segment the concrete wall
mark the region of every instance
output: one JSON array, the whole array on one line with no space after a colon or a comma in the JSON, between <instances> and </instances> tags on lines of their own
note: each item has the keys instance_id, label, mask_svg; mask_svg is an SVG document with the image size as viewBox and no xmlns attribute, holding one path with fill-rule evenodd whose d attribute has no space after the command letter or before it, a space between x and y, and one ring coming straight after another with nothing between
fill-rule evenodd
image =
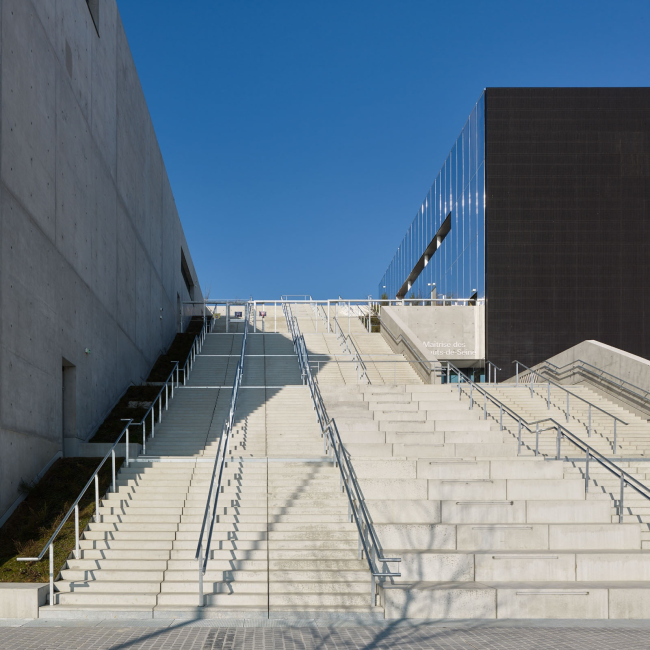
<instances>
[{"instance_id":1,"label":"concrete wall","mask_svg":"<svg viewBox=\"0 0 650 650\"><path fill-rule=\"evenodd\" d=\"M641 417L650 417L650 405L648 401L650 394L650 361L643 358L594 340L586 340L548 359L551 364L559 367L557 371L547 375L564 384L586 384L601 394L619 402ZM581 371L579 364L575 364L578 359L622 379L639 388L638 391L630 386L617 388L614 382L608 380L606 376L598 377L596 372ZM540 363L535 369L543 370L547 367Z\"/></svg>"},{"instance_id":2,"label":"concrete wall","mask_svg":"<svg viewBox=\"0 0 650 650\"><path fill-rule=\"evenodd\" d=\"M395 323L402 323L411 333L408 338L415 338L428 360L448 360L460 367L467 367L485 359L485 308L480 305L470 307L466 306L390 307L382 307L382 319L385 314Z\"/></svg>"},{"instance_id":3,"label":"concrete wall","mask_svg":"<svg viewBox=\"0 0 650 650\"><path fill-rule=\"evenodd\" d=\"M30 480L62 448L63 436L85 439L131 382L143 381L160 351L166 348L175 335L177 295L184 301L190 298L181 274L181 246L196 286L194 299L202 298L156 137L115 1L101 0L98 36L85 0L0 0L0 450L0 516L15 500L20 479ZM67 364L66 425L64 430L63 366Z\"/></svg>"}]
</instances>

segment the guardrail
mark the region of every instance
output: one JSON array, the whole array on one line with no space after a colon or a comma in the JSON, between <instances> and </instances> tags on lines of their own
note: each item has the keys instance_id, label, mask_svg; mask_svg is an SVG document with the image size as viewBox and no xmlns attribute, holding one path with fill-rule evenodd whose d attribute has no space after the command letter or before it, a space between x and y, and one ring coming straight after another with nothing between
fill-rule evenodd
<instances>
[{"instance_id":1,"label":"guardrail","mask_svg":"<svg viewBox=\"0 0 650 650\"><path fill-rule=\"evenodd\" d=\"M360 560L365 556L371 575L371 605L376 606L377 578L400 577L401 572L381 571L376 564L400 563L402 558L389 558L383 557L380 544L372 523L350 459L343 445L334 419L329 418L318 385L311 372L307 350L304 338L300 331L297 321L292 313L290 305L286 304L284 308L288 327L292 335L300 366L310 391L321 430L325 454L334 459L339 469L341 490L345 492L348 498L348 514L350 521L356 524L359 537L358 555Z\"/></svg>"},{"instance_id":2,"label":"guardrail","mask_svg":"<svg viewBox=\"0 0 650 650\"><path fill-rule=\"evenodd\" d=\"M613 420L614 433L613 450L616 454L617 444L617 423L629 424L623 420L583 398L573 393L560 384L544 377L536 371L515 360L511 363L516 363L516 386L520 385L520 376L519 367L526 369L522 376L530 375L530 381L528 382L530 386L531 399L534 395L534 386L543 383L547 385L547 396L546 394L547 407L550 411L551 397L551 385L566 393L566 421L568 422L571 416L570 411L570 398L572 397L588 405L588 436L591 437L592 431L592 409L595 409L609 417ZM536 378L542 379L542 382L535 382ZM572 416L577 420L576 416ZM558 408L564 408L560 406Z\"/></svg>"},{"instance_id":3,"label":"guardrail","mask_svg":"<svg viewBox=\"0 0 650 650\"><path fill-rule=\"evenodd\" d=\"M236 369L228 415L224 423L215 460L200 533L195 557L198 561L199 606L204 606L203 577L206 572L210 554L210 550L223 474L233 426L239 390L243 376L248 328L245 326L240 355ZM205 547L205 555L203 551L203 540L208 519L211 511L212 510L209 530ZM245 322L248 322L250 307L247 303L246 308ZM219 471L217 483L215 488L216 469L219 465ZM214 504L211 509L211 499L214 491Z\"/></svg>"},{"instance_id":4,"label":"guardrail","mask_svg":"<svg viewBox=\"0 0 650 650\"><path fill-rule=\"evenodd\" d=\"M61 530L73 512L75 517L75 539L74 556L78 559L80 555L79 542L80 538L79 521L79 502L93 481L95 485L95 522L98 522L100 502L98 473L110 455L112 459L112 492L116 492L116 463L115 448L122 438L126 435L126 455L125 464L129 467L129 430L132 420L127 420L124 428L111 448L103 458L83 489L37 557L18 557L16 561L40 561L49 549L49 605L54 607L54 541Z\"/></svg>"},{"instance_id":5,"label":"guardrail","mask_svg":"<svg viewBox=\"0 0 650 650\"><path fill-rule=\"evenodd\" d=\"M453 370L458 376L458 387L459 401L465 391L470 401L469 409L472 410L476 401L474 397L475 390L483 397L484 420L488 419L488 405L491 404L499 408L499 416L491 415L494 420L499 422L501 432L504 428L504 415L514 420L518 427L517 439L518 443L518 456L521 452L523 429L535 435L535 456L539 456L539 434L545 431L556 430L556 460L561 460L561 448L562 440L566 439L585 454L585 494L589 488L589 464L592 459L620 480L620 494L618 504L619 523L623 523L624 495L624 488L629 487L642 496L650 500L650 489L573 433L565 429L563 425L553 418L545 418L529 422L497 398L475 383L450 362L445 361L448 371ZM540 424L549 423L551 425L540 429ZM470 387L465 389L465 384Z\"/></svg>"}]
</instances>

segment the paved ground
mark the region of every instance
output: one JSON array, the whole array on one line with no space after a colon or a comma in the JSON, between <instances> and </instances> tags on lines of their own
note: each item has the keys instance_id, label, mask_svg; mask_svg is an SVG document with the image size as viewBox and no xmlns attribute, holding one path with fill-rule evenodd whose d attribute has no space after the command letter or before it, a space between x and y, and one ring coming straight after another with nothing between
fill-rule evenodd
<instances>
[{"instance_id":1,"label":"paved ground","mask_svg":"<svg viewBox=\"0 0 650 650\"><path fill-rule=\"evenodd\" d=\"M175 650L252 649L297 650L370 649L511 650L531 649L550 650L633 650L650 648L650 628L647 623L613 625L569 623L518 625L469 623L461 626L389 624L366 626L242 627L223 627L214 621L176 622L164 625L160 621L134 622L80 622L34 621L11 627L5 626L18 624L7 621L0 628L0 649L5 650L110 650L166 649Z\"/></svg>"}]
</instances>

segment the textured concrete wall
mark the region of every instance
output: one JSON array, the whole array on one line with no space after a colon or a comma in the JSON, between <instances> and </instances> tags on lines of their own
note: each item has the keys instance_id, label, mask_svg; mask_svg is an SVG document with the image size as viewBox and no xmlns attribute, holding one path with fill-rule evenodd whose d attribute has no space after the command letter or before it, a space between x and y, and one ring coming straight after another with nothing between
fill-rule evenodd
<instances>
[{"instance_id":1,"label":"textured concrete wall","mask_svg":"<svg viewBox=\"0 0 650 650\"><path fill-rule=\"evenodd\" d=\"M427 352L426 358L431 359L448 360L462 368L485 358L485 308L481 305L470 307L466 306L388 307L383 310L401 319L418 338L419 342Z\"/></svg>"},{"instance_id":2,"label":"textured concrete wall","mask_svg":"<svg viewBox=\"0 0 650 650\"><path fill-rule=\"evenodd\" d=\"M142 381L161 350L167 347L175 335L177 294L183 301L190 298L181 275L181 246L196 286L195 299L202 298L156 137L115 1L101 0L98 36L85 0L0 0L0 451L0 515L15 501L20 479L30 480L63 447L63 364L74 365L72 386L76 415L66 426L65 436L87 438L129 383Z\"/></svg>"}]
</instances>

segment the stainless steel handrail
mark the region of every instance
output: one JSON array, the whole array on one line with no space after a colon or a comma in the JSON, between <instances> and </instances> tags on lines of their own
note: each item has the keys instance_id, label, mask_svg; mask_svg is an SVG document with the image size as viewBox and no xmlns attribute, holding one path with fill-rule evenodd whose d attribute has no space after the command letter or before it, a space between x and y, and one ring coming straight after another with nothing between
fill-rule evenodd
<instances>
[{"instance_id":1,"label":"stainless steel handrail","mask_svg":"<svg viewBox=\"0 0 650 650\"><path fill-rule=\"evenodd\" d=\"M382 556L380 544L368 513L367 508L349 457L343 445L334 419L328 417L319 387L310 370L307 350L304 337L301 333L296 319L292 314L290 305L286 304L285 312L288 327L294 337L294 347L298 354L301 370L305 375L310 391L323 437L325 454L330 456L334 455L340 472L341 488L348 496L348 513L351 519L356 525L359 535L359 558L362 559L364 552L371 574L371 604L376 606L376 578L401 577L401 572L381 571L375 566L376 562L384 564L395 562L401 562L401 558L387 558Z\"/></svg>"},{"instance_id":2,"label":"stainless steel handrail","mask_svg":"<svg viewBox=\"0 0 650 650\"><path fill-rule=\"evenodd\" d=\"M647 400L650 395L650 390L645 389L636 385L631 382L600 368L581 359L577 359L570 363L560 367L548 361L543 362L540 366L550 366L550 371L558 375L576 371L584 371L585 373L595 375L618 388L626 391L643 401ZM579 364L587 368L575 368ZM616 383L625 384L627 386L617 386Z\"/></svg>"},{"instance_id":3,"label":"stainless steel handrail","mask_svg":"<svg viewBox=\"0 0 650 650\"><path fill-rule=\"evenodd\" d=\"M372 384L368 375L366 366L351 335L346 335L343 331L337 318L333 316L333 321L335 326L335 333L342 348L352 355L354 360L358 363L357 368L357 378L359 381L365 377L367 384ZM353 351L349 350L351 345Z\"/></svg>"},{"instance_id":4,"label":"stainless steel handrail","mask_svg":"<svg viewBox=\"0 0 650 650\"><path fill-rule=\"evenodd\" d=\"M551 400L550 395L550 388L551 384L556 387L565 392L567 397L566 404L566 420L569 421L570 416L570 397L573 397L588 405L588 434L591 438L592 428L592 409L595 409L613 419L614 425L614 453L616 453L617 421L627 426L627 422L608 412L582 397L573 393L560 384L545 377L538 372L526 366L515 359L512 363L516 363L516 386L518 386L520 377L519 366L523 367L530 375L530 387L531 399L534 395L534 378L539 377L547 386L547 394L546 398L547 404L547 408L550 409Z\"/></svg>"},{"instance_id":5,"label":"stainless steel handrail","mask_svg":"<svg viewBox=\"0 0 650 650\"><path fill-rule=\"evenodd\" d=\"M488 369L488 383L497 383L496 378L496 372L502 369L492 362L486 359L485 364Z\"/></svg>"},{"instance_id":6,"label":"stainless steel handrail","mask_svg":"<svg viewBox=\"0 0 650 650\"><path fill-rule=\"evenodd\" d=\"M203 580L209 560L211 543L216 516L224 469L231 434L233 426L239 390L243 376L248 328L246 325L244 332L240 354L236 369L228 415L224 423L215 460L200 533L195 557L198 561L199 577L199 606L204 606ZM210 511L213 510L205 548L205 556L203 552L203 538ZM247 302L245 309L245 317L244 322L248 325L250 306ZM219 465L219 472L218 479L215 487L216 470ZM213 490L214 492L214 504L211 508Z\"/></svg>"},{"instance_id":7,"label":"stainless steel handrail","mask_svg":"<svg viewBox=\"0 0 650 650\"><path fill-rule=\"evenodd\" d=\"M384 322L379 312L377 312L376 317L380 323L380 328L383 328L388 334L396 347L401 343L407 347L409 351L416 359L408 360L409 362L418 364L429 377L437 370L431 366L435 362L424 359L420 356L419 352L414 349L409 341L401 334L397 337Z\"/></svg>"},{"instance_id":8,"label":"stainless steel handrail","mask_svg":"<svg viewBox=\"0 0 650 650\"><path fill-rule=\"evenodd\" d=\"M561 460L561 441L565 438L585 453L585 494L589 490L589 465L591 458L620 479L620 493L618 505L619 523L623 523L624 495L624 490L626 486L630 487L643 497L650 500L650 488L626 472L610 459L589 445L576 435L566 429L563 425L553 418L545 418L531 422L526 420L509 407L475 383L460 370L448 361L444 361L448 367L456 372L458 376L458 391L460 400L463 391L462 384L463 378L470 387L468 394L470 401L470 411L474 404L473 390L477 390L483 397L484 420L488 417L487 407L489 402L499 407L499 421L500 430L504 430L503 421L503 414L508 415L518 423L518 456L521 450L523 428L536 435L535 456L539 451L539 435L543 430L556 429L556 460ZM546 422L550 422L551 426L540 430L539 425ZM531 428L535 424L535 431Z\"/></svg>"},{"instance_id":9,"label":"stainless steel handrail","mask_svg":"<svg viewBox=\"0 0 650 650\"><path fill-rule=\"evenodd\" d=\"M146 442L147 436L146 423L151 413L151 437L155 438L155 430L156 418L155 409L157 401L159 406L158 411L158 424L162 422L163 401L162 396L163 390L165 393L165 410L168 410L169 404L169 400L174 398L174 373L176 373L176 389L180 385L179 370L179 362L174 360L172 370L163 384L159 392L142 418L140 422L134 422L132 426L141 426L143 445L142 453L146 455ZM200 352L209 329L211 333L214 326L214 318L211 318L209 322L205 320L199 333L196 335L182 370L183 374L183 385L185 385L193 366L196 357Z\"/></svg>"},{"instance_id":10,"label":"stainless steel handrail","mask_svg":"<svg viewBox=\"0 0 650 650\"><path fill-rule=\"evenodd\" d=\"M75 558L79 559L80 553L79 541L80 537L79 522L79 509L78 504L90 485L94 480L95 486L95 522L98 522L100 502L98 473L110 455L112 459L112 492L116 492L116 466L115 447L126 434L126 455L125 464L129 467L129 430L132 420L127 420L124 428L111 448L103 458L75 501L37 557L18 557L16 561L40 561L49 547L49 605L54 606L54 541L73 511L75 515Z\"/></svg>"}]
</instances>

